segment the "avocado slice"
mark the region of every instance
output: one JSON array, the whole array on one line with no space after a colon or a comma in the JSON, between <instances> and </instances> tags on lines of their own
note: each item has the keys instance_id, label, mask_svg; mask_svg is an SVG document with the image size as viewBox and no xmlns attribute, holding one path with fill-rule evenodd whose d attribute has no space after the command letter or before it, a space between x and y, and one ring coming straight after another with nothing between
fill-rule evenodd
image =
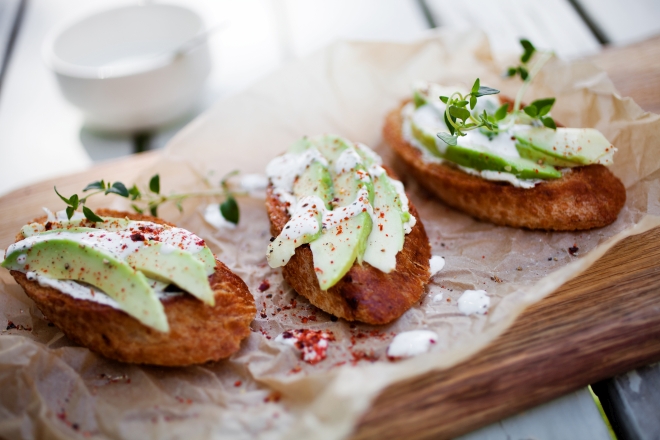
<instances>
[{"instance_id":1,"label":"avocado slice","mask_svg":"<svg viewBox=\"0 0 660 440\"><path fill-rule=\"evenodd\" d=\"M448 146L444 156L443 157L456 164L481 171L486 170L505 172L512 174L523 179L556 179L562 176L561 172L556 169L552 166L539 164L527 159L522 158L504 157L494 154L485 148L475 145L468 147L458 146Z\"/></svg>"},{"instance_id":2,"label":"avocado slice","mask_svg":"<svg viewBox=\"0 0 660 440\"><path fill-rule=\"evenodd\" d=\"M616 150L611 144L598 130L590 128L566 128L560 127L555 130L545 127L534 127L529 129L515 132L514 136L520 144L555 158L574 163L574 166L600 163L605 165L611 164L613 155Z\"/></svg>"},{"instance_id":3,"label":"avocado slice","mask_svg":"<svg viewBox=\"0 0 660 440\"><path fill-rule=\"evenodd\" d=\"M190 252L155 241L147 241L147 243L128 256L126 260L129 265L149 277L159 281L172 283L211 306L215 306L214 293L209 284L208 277L209 273L203 262L198 259Z\"/></svg>"},{"instance_id":4,"label":"avocado slice","mask_svg":"<svg viewBox=\"0 0 660 440\"><path fill-rule=\"evenodd\" d=\"M293 187L293 193L298 201L292 217L285 226L283 231L268 245L267 259L271 267L279 267L285 265L294 254L297 247L310 242L319 237L321 233L322 220L325 209L330 209L333 196L333 185L331 175L327 167L319 161L314 160L295 181ZM313 147L310 142L308 148Z\"/></svg>"},{"instance_id":5,"label":"avocado slice","mask_svg":"<svg viewBox=\"0 0 660 440\"><path fill-rule=\"evenodd\" d=\"M356 259L361 263L372 227L371 214L366 206L374 200L374 189L371 179L354 146L339 137L325 143L325 147L320 150L332 165L330 169L333 179L334 197L333 201L334 209L323 218L324 225L320 237L310 243L314 261L314 266L321 289L326 290L338 282L351 268Z\"/></svg>"},{"instance_id":6,"label":"avocado slice","mask_svg":"<svg viewBox=\"0 0 660 440\"><path fill-rule=\"evenodd\" d=\"M315 196L320 198L327 209L331 208L331 203L333 196L333 184L331 175L327 167L320 162L315 160L310 164L294 183L293 190L294 197L299 200L306 196Z\"/></svg>"},{"instance_id":7,"label":"avocado slice","mask_svg":"<svg viewBox=\"0 0 660 440\"><path fill-rule=\"evenodd\" d=\"M436 142L437 136L436 134L426 131L411 120L410 123L411 132L414 138L418 141L433 155L437 157L443 157L443 155L439 149Z\"/></svg>"},{"instance_id":8,"label":"avocado slice","mask_svg":"<svg viewBox=\"0 0 660 440\"><path fill-rule=\"evenodd\" d=\"M98 230L101 229L109 231L114 231L125 230L132 220L125 218L117 218L103 217L103 223L97 223L91 222L83 218L51 222L50 229L47 231L45 225L40 223L32 223L22 227L21 232L25 238L45 232L55 231L71 231L75 230L82 231Z\"/></svg>"},{"instance_id":9,"label":"avocado slice","mask_svg":"<svg viewBox=\"0 0 660 440\"><path fill-rule=\"evenodd\" d=\"M333 135L321 135L309 139L313 146L317 148L319 151L328 161L332 165L346 149L353 148L353 144L349 141L339 136Z\"/></svg>"},{"instance_id":10,"label":"avocado slice","mask_svg":"<svg viewBox=\"0 0 660 440\"><path fill-rule=\"evenodd\" d=\"M364 255L364 261L384 272L388 273L396 268L396 256L403 248L405 237L405 232L403 226L404 213L409 219L409 213L405 213L401 210L401 202L392 180L384 173L374 179L374 190L375 194L373 206L373 224Z\"/></svg>"},{"instance_id":11,"label":"avocado slice","mask_svg":"<svg viewBox=\"0 0 660 440\"><path fill-rule=\"evenodd\" d=\"M516 142L516 148L522 158L527 159L539 164L543 164L562 167L572 167L576 166L576 163L560 158L552 156L540 150L535 149L528 144L524 144L520 142Z\"/></svg>"},{"instance_id":12,"label":"avocado slice","mask_svg":"<svg viewBox=\"0 0 660 440\"><path fill-rule=\"evenodd\" d=\"M110 254L91 246L82 244L69 238L54 236L45 238L32 244L29 250L17 245L7 256L1 266L11 270L32 271L57 279L73 280L88 283L100 289L117 302L122 310L145 325L162 332L169 332L169 327L162 303L158 299L144 274L135 270Z\"/></svg>"}]
</instances>

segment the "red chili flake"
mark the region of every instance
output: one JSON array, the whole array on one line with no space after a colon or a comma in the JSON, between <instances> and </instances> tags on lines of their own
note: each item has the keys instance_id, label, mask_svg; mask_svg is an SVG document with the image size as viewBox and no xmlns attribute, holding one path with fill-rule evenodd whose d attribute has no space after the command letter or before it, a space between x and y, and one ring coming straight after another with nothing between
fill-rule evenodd
<instances>
[{"instance_id":1,"label":"red chili flake","mask_svg":"<svg viewBox=\"0 0 660 440\"><path fill-rule=\"evenodd\" d=\"M282 335L283 339L296 338L294 346L301 351L301 359L313 365L321 361L326 358L329 342L335 340L333 333L329 331L304 329L298 329L285 331Z\"/></svg>"},{"instance_id":2,"label":"red chili flake","mask_svg":"<svg viewBox=\"0 0 660 440\"><path fill-rule=\"evenodd\" d=\"M195 244L202 247L205 246L205 241L203 239L199 239Z\"/></svg>"},{"instance_id":3,"label":"red chili flake","mask_svg":"<svg viewBox=\"0 0 660 440\"><path fill-rule=\"evenodd\" d=\"M17 328L15 324L11 321L8 321L8 323L6 329L7 330L9 330Z\"/></svg>"},{"instance_id":4,"label":"red chili flake","mask_svg":"<svg viewBox=\"0 0 660 440\"><path fill-rule=\"evenodd\" d=\"M261 318L265 319L267 318L267 314L265 309L263 309L260 313Z\"/></svg>"},{"instance_id":5,"label":"red chili flake","mask_svg":"<svg viewBox=\"0 0 660 440\"><path fill-rule=\"evenodd\" d=\"M242 385L242 381L238 380L234 383L235 388L236 387L240 387Z\"/></svg>"},{"instance_id":6,"label":"red chili flake","mask_svg":"<svg viewBox=\"0 0 660 440\"><path fill-rule=\"evenodd\" d=\"M269 289L270 288L270 284L268 280L266 279L262 281L258 288L259 292L263 292Z\"/></svg>"},{"instance_id":7,"label":"red chili flake","mask_svg":"<svg viewBox=\"0 0 660 440\"><path fill-rule=\"evenodd\" d=\"M131 240L135 242L140 241L145 241L145 236L139 233L135 233L130 236Z\"/></svg>"},{"instance_id":8,"label":"red chili flake","mask_svg":"<svg viewBox=\"0 0 660 440\"><path fill-rule=\"evenodd\" d=\"M51 222L47 222L45 225L45 230L49 231L50 230L51 230L53 225L52 224Z\"/></svg>"},{"instance_id":9,"label":"red chili flake","mask_svg":"<svg viewBox=\"0 0 660 440\"><path fill-rule=\"evenodd\" d=\"M271 393L265 398L264 397L264 402L268 403L269 402L279 402L281 398L281 393L275 391Z\"/></svg>"},{"instance_id":10,"label":"red chili flake","mask_svg":"<svg viewBox=\"0 0 660 440\"><path fill-rule=\"evenodd\" d=\"M378 360L378 356L372 351L367 352L359 351L351 351L351 354L353 358L352 363L354 365L358 362L364 360L372 362L374 362Z\"/></svg>"},{"instance_id":11,"label":"red chili flake","mask_svg":"<svg viewBox=\"0 0 660 440\"><path fill-rule=\"evenodd\" d=\"M574 243L574 246L568 248L569 255L576 256L579 250L579 249Z\"/></svg>"},{"instance_id":12,"label":"red chili flake","mask_svg":"<svg viewBox=\"0 0 660 440\"><path fill-rule=\"evenodd\" d=\"M299 365L297 365L290 370L290 374L292 374L299 373L302 369L303 368Z\"/></svg>"},{"instance_id":13,"label":"red chili flake","mask_svg":"<svg viewBox=\"0 0 660 440\"><path fill-rule=\"evenodd\" d=\"M302 317L301 320L303 324L306 324L308 322L308 318L306 317Z\"/></svg>"}]
</instances>

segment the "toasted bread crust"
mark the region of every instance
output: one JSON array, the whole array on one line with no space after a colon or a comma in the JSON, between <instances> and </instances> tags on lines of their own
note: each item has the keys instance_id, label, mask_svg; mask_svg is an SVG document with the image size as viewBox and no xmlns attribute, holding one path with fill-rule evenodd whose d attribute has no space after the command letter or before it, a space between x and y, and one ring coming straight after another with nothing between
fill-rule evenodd
<instances>
[{"instance_id":1,"label":"toasted bread crust","mask_svg":"<svg viewBox=\"0 0 660 440\"><path fill-rule=\"evenodd\" d=\"M37 282L28 280L25 274L17 271L11 271L12 275L47 318L63 331L70 339L106 357L124 362L168 366L183 366L226 358L239 349L241 340L250 334L249 326L256 313L254 300L245 283L217 259L216 271L208 278L215 293L215 306L211 307L190 295L175 296L163 301L170 328L170 333L163 333L145 326L124 312L102 304L76 299L53 288L40 286ZM154 217L108 210L98 210L97 215L150 221L161 224L170 224ZM45 217L35 221L44 222ZM16 240L23 238L20 233Z\"/></svg>"},{"instance_id":2,"label":"toasted bread crust","mask_svg":"<svg viewBox=\"0 0 660 440\"><path fill-rule=\"evenodd\" d=\"M626 200L625 189L621 181L602 165L591 165L574 168L560 179L544 181L529 189L519 188L503 182L489 181L466 173L449 165L422 161L422 152L403 139L401 109L407 102L387 115L383 131L384 138L420 184L447 204L478 219L500 225L532 229L562 231L586 230L605 226L615 221Z\"/></svg>"},{"instance_id":3,"label":"toasted bread crust","mask_svg":"<svg viewBox=\"0 0 660 440\"><path fill-rule=\"evenodd\" d=\"M405 239L402 251L397 254L395 270L390 273L385 273L365 262L361 265L356 263L338 283L326 291L321 290L314 268L312 252L308 244L297 247L295 254L283 268L284 279L300 294L308 298L310 302L321 309L338 317L351 321L359 321L370 324L386 324L398 318L421 298L430 275L429 266L431 251L428 239L423 225L413 205L409 204L409 211L417 218L417 222ZM286 207L273 193L272 184L267 191L266 205L271 223L271 235L278 236L289 219Z\"/></svg>"}]
</instances>

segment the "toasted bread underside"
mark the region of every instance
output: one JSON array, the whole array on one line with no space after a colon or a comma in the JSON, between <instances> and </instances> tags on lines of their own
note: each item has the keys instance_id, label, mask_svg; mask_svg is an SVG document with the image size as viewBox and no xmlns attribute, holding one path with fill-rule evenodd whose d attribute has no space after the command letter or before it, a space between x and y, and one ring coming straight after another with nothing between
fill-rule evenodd
<instances>
[{"instance_id":1,"label":"toasted bread underside","mask_svg":"<svg viewBox=\"0 0 660 440\"><path fill-rule=\"evenodd\" d=\"M239 349L241 340L250 334L249 326L256 313L253 297L244 282L217 259L216 271L208 278L215 293L215 306L211 307L188 294L169 298L163 302L170 328L170 333L163 333L145 326L124 312L105 305L89 301L76 299L53 288L40 286L37 282L28 280L25 274L17 271L11 271L12 275L47 318L63 331L69 339L106 357L124 362L168 366L182 366L218 360L228 357ZM161 224L170 224L157 218L137 214L107 210L97 210L97 215L150 221ZM36 222L45 222L45 218L40 218ZM19 234L17 241L23 237Z\"/></svg>"},{"instance_id":2,"label":"toasted bread underside","mask_svg":"<svg viewBox=\"0 0 660 440\"><path fill-rule=\"evenodd\" d=\"M423 225L413 205L409 204L410 213L416 217L417 222L410 233L406 235L402 251L397 254L395 271L385 273L365 262L360 265L356 262L341 280L326 291L321 290L314 268L312 251L307 244L298 247L294 255L283 269L284 279L300 294L306 297L313 304L326 312L349 321L358 321L370 324L386 324L398 318L421 298L430 275L429 264L431 253L429 242ZM286 207L273 193L272 186L268 186L266 203L271 225L271 235L278 236L289 219ZM389 169L387 174L392 175Z\"/></svg>"},{"instance_id":3,"label":"toasted bread underside","mask_svg":"<svg viewBox=\"0 0 660 440\"><path fill-rule=\"evenodd\" d=\"M384 138L417 181L421 185L448 205L460 210L478 219L506 226L544 230L565 231L586 230L605 226L615 221L626 200L625 188L620 180L602 165L591 165L574 168L559 179L542 182L529 189L518 188L506 183L486 180L466 173L448 164L425 162L422 157L422 152L407 142L402 135L401 106L388 114L383 130Z\"/></svg>"}]
</instances>

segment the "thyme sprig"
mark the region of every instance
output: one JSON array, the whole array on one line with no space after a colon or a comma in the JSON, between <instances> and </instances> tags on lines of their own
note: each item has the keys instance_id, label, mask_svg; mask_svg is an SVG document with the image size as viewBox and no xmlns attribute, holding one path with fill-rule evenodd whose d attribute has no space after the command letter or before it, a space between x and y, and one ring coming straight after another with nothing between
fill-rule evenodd
<instances>
[{"instance_id":1,"label":"thyme sprig","mask_svg":"<svg viewBox=\"0 0 660 440\"><path fill-rule=\"evenodd\" d=\"M71 219L76 211L81 208L84 217L93 222L100 222L104 220L94 213L86 204L89 198L100 194L107 195L113 194L130 200L132 209L136 212L142 214L147 211L154 216L158 216L158 208L165 203L174 203L179 211L183 211L182 202L189 198L209 196L221 196L226 199L219 207L221 215L229 222L237 224L240 218L240 212L235 196L241 193L232 189L228 180L239 172L233 171L221 179L219 187L200 191L184 193L175 193L167 195L161 194L160 185L160 175L156 174L150 178L148 188L141 190L135 183L129 188L123 183L118 181L114 182L100 180L89 183L81 192L88 193L81 198L77 193L69 197L65 197L58 192L56 186L54 189L59 198L67 205L66 209L67 219Z\"/></svg>"},{"instance_id":2,"label":"thyme sprig","mask_svg":"<svg viewBox=\"0 0 660 440\"><path fill-rule=\"evenodd\" d=\"M520 76L523 83L516 96L512 111L509 112L509 103L504 103L492 114L485 109L480 113L474 111L480 97L500 93L498 89L482 86L478 77L473 85L469 94L463 95L459 92L455 92L450 96L439 96L440 100L446 105L443 117L450 133L442 132L436 134L447 145L457 146L458 136L465 136L468 131L479 129L491 138L513 125L517 120L522 119L532 123L536 120L541 124L552 129L556 129L556 123L549 115L551 109L555 102L555 98L544 98L535 101L521 109L521 102L529 85L548 60L552 57L553 53L539 50L528 40L521 38L520 43L523 49L519 65L509 67L504 75L510 77ZM535 53L540 53L539 57L530 65Z\"/></svg>"},{"instance_id":3,"label":"thyme sprig","mask_svg":"<svg viewBox=\"0 0 660 440\"><path fill-rule=\"evenodd\" d=\"M459 92L455 92L450 96L440 96L440 100L446 104L444 116L445 121L450 133L437 133L438 137L449 145L457 145L458 136L465 136L467 131L474 130L485 126L489 131L498 132L498 121L502 119L506 116L507 104L502 105L494 115L489 115L485 109L480 113L470 111L476 108L479 97L500 93L499 90L479 85L481 79L477 78L472 87L470 93L463 95ZM468 105L470 110L467 109Z\"/></svg>"}]
</instances>

